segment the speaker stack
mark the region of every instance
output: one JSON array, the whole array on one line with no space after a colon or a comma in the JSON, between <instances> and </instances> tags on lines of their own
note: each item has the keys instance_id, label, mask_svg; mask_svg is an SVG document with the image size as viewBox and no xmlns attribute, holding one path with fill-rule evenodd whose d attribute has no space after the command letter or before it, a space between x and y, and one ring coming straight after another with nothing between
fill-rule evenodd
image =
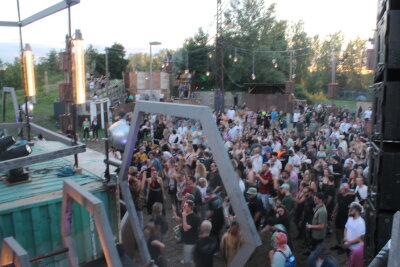
<instances>
[{"instance_id":1,"label":"speaker stack","mask_svg":"<svg viewBox=\"0 0 400 267\"><path fill-rule=\"evenodd\" d=\"M400 209L400 121L399 117L400 111L400 1L394 0L378 0L377 28L375 36L376 62L374 80L374 94L372 122L372 132L370 138L372 149L369 168L369 195L366 212L366 222L367 228L365 242L365 259L368 264L382 248L390 238L391 234L393 214Z\"/></svg>"}]
</instances>

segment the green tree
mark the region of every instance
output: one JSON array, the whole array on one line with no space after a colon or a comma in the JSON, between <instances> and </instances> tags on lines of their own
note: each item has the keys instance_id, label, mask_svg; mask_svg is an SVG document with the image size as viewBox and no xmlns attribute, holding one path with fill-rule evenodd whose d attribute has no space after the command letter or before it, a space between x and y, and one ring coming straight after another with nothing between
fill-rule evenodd
<instances>
[{"instance_id":1,"label":"green tree","mask_svg":"<svg viewBox=\"0 0 400 267\"><path fill-rule=\"evenodd\" d=\"M11 87L15 88L17 90L23 89L22 79L20 58L16 57L13 64L7 63L5 64L4 79L4 86Z\"/></svg>"},{"instance_id":2,"label":"green tree","mask_svg":"<svg viewBox=\"0 0 400 267\"><path fill-rule=\"evenodd\" d=\"M313 55L312 48L312 38L308 36L304 29L304 23L305 22L301 21L291 26L290 35L290 49L294 50L293 55L293 72L295 75L294 81L298 84L304 84L309 74L309 69Z\"/></svg>"},{"instance_id":3,"label":"green tree","mask_svg":"<svg viewBox=\"0 0 400 267\"><path fill-rule=\"evenodd\" d=\"M244 90L244 83L282 83L287 80L289 69L288 53L275 53L271 51L283 51L288 49L287 32L287 21L276 20L276 15L275 4L270 5L266 10L264 7L264 1L260 0L236 0L231 2L231 6L225 13L225 25L227 25L223 36L224 43L229 55L236 54L238 60L236 63L232 60L225 59L225 87L228 89L239 89ZM254 70L256 77L255 82L251 78L253 67L253 57L254 59Z\"/></svg>"},{"instance_id":4,"label":"green tree","mask_svg":"<svg viewBox=\"0 0 400 267\"><path fill-rule=\"evenodd\" d=\"M346 48L343 52L338 69L339 69L339 73L346 77L345 82L340 85L343 90L350 91L368 90L368 85L372 84L372 74L368 73L365 68L366 62L366 46L367 40L363 40L358 37L356 39L352 40L347 44Z\"/></svg>"},{"instance_id":5,"label":"green tree","mask_svg":"<svg viewBox=\"0 0 400 267\"><path fill-rule=\"evenodd\" d=\"M123 45L118 43L114 43L111 47L105 49L108 49L108 57L110 77L112 79L122 79L122 73L125 71L128 64L128 60L124 58L126 53Z\"/></svg>"}]
</instances>

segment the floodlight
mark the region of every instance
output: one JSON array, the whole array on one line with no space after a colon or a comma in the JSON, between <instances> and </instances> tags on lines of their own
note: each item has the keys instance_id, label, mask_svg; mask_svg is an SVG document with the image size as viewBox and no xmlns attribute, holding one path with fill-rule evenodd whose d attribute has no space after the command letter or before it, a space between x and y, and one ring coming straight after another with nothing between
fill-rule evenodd
<instances>
[{"instance_id":1,"label":"floodlight","mask_svg":"<svg viewBox=\"0 0 400 267\"><path fill-rule=\"evenodd\" d=\"M0 138L0 153L2 153L6 150L16 142L15 138L12 136L7 136Z\"/></svg>"},{"instance_id":2,"label":"floodlight","mask_svg":"<svg viewBox=\"0 0 400 267\"><path fill-rule=\"evenodd\" d=\"M30 154L31 154L32 150L30 146L28 145L21 145L7 150L3 152L0 156L0 161L8 160L12 159L26 156Z\"/></svg>"}]
</instances>

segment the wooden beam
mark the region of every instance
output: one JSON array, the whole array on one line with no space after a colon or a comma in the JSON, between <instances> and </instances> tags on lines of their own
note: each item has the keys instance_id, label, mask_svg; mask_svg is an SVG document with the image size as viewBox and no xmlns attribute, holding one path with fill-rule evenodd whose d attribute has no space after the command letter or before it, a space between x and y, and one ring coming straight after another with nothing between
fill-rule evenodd
<instances>
[{"instance_id":1,"label":"wooden beam","mask_svg":"<svg viewBox=\"0 0 400 267\"><path fill-rule=\"evenodd\" d=\"M66 136L60 134L38 125L34 123L30 123L31 129L32 130L38 132L36 133L41 133L44 137L60 142L66 145L71 146L72 144L72 139L71 139ZM79 145L83 145L83 143L79 143Z\"/></svg>"},{"instance_id":2,"label":"wooden beam","mask_svg":"<svg viewBox=\"0 0 400 267\"><path fill-rule=\"evenodd\" d=\"M59 150L35 155L31 155L24 157L8 160L0 162L0 172L4 172L9 170L23 167L37 163L42 162L75 154L85 152L86 150L86 145L82 144L82 145L73 146Z\"/></svg>"},{"instance_id":3,"label":"wooden beam","mask_svg":"<svg viewBox=\"0 0 400 267\"><path fill-rule=\"evenodd\" d=\"M21 122L16 122L12 123L0 123L0 129L14 129L24 127L26 126L26 124Z\"/></svg>"},{"instance_id":4,"label":"wooden beam","mask_svg":"<svg viewBox=\"0 0 400 267\"><path fill-rule=\"evenodd\" d=\"M72 207L74 200L87 210L93 217L95 222L101 245L107 262L107 266L114 267L121 267L122 265L114 241L113 236L107 215L103 202L92 194L84 189L71 179L65 179L64 181L62 207L62 227L61 231L64 244L68 249L68 255L70 266L78 266L77 254L71 240L71 228L73 212Z\"/></svg>"},{"instance_id":5,"label":"wooden beam","mask_svg":"<svg viewBox=\"0 0 400 267\"><path fill-rule=\"evenodd\" d=\"M0 27L19 27L19 23L14 21L0 21Z\"/></svg>"},{"instance_id":6,"label":"wooden beam","mask_svg":"<svg viewBox=\"0 0 400 267\"><path fill-rule=\"evenodd\" d=\"M28 255L25 249L12 237L7 237L2 240L4 241L3 242L2 249L0 257L0 265L3 266L10 265L23 267L27 267L31 266L29 260Z\"/></svg>"}]
</instances>

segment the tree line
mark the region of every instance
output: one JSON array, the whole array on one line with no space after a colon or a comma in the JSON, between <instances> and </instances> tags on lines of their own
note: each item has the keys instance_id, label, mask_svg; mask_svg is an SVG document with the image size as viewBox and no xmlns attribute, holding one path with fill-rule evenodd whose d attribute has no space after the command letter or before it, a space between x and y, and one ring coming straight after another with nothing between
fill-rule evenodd
<instances>
[{"instance_id":1,"label":"tree line","mask_svg":"<svg viewBox=\"0 0 400 267\"><path fill-rule=\"evenodd\" d=\"M331 66L332 56L336 58L337 68L336 80L339 85L339 90L348 91L365 91L372 82L372 72L366 69L366 54L368 41L358 37L345 44L343 32L337 32L329 35L323 39L319 36L310 36L304 31L304 22L291 23L277 18L275 3L266 8L263 0L232 0L230 4L224 11L222 43L224 50L223 65L225 90L246 90L245 84L254 83L283 83L291 78L295 82L298 93L313 93L326 92L328 84L331 80ZM215 38L201 28L192 36L186 39L182 46L175 51L166 49L162 50L153 56L153 71L162 70L166 68L167 57L169 64L173 64L173 71L174 75L184 72L187 68L192 74L192 81L195 88L209 90L214 88L215 62ZM108 54L108 66L110 79L122 79L123 71L149 71L150 55L146 53L137 53L127 56L125 48L121 43L115 43L101 52L90 44L85 52L86 71L96 76L106 75L106 50ZM44 71L48 71L49 83L63 80L62 72L58 68L59 54L53 49L44 57L39 58L35 67L37 82L43 84ZM0 58L0 86L9 86L22 89L21 67L19 58L15 58L14 63L3 63ZM254 71L255 77L251 77Z\"/></svg>"}]
</instances>

